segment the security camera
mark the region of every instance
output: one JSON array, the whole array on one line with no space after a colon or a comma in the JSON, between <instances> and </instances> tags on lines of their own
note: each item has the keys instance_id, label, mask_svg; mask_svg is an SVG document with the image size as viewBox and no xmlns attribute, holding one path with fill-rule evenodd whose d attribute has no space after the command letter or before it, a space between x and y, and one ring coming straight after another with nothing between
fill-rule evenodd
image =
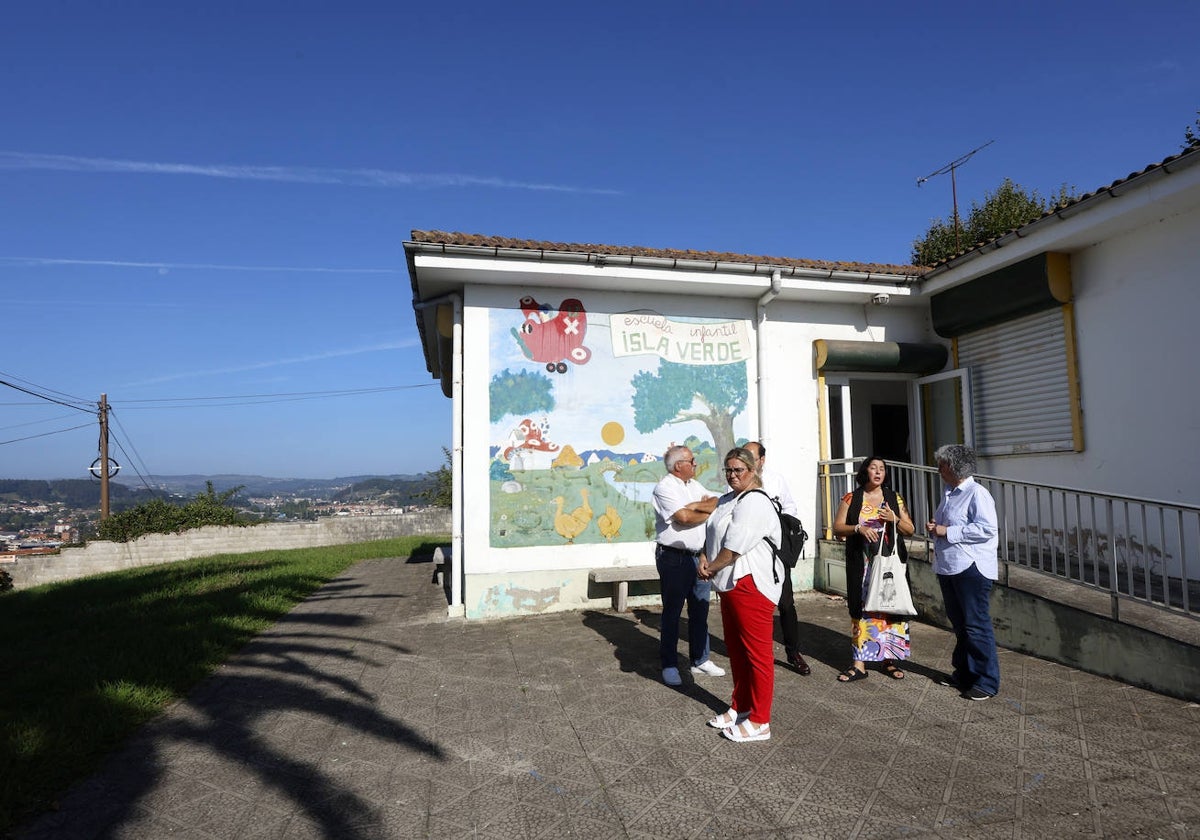
<instances>
[{"instance_id":1,"label":"security camera","mask_svg":"<svg viewBox=\"0 0 1200 840\"><path fill-rule=\"evenodd\" d=\"M888 304L890 300L890 295L883 293L872 295L871 302L876 305L884 305Z\"/></svg>"}]
</instances>

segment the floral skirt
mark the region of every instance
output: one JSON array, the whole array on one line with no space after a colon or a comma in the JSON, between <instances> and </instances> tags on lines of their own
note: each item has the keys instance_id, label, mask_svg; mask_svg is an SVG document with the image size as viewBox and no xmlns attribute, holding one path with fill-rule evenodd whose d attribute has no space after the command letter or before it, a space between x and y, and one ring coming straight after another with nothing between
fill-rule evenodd
<instances>
[{"instance_id":1,"label":"floral skirt","mask_svg":"<svg viewBox=\"0 0 1200 840\"><path fill-rule=\"evenodd\" d=\"M875 662L890 660L907 660L910 654L909 622L904 620L893 620L893 616L883 613L864 613L862 618L852 621L851 641L854 661ZM864 601L866 596L866 587L869 576L869 559L864 565L864 575L862 583Z\"/></svg>"},{"instance_id":2,"label":"floral skirt","mask_svg":"<svg viewBox=\"0 0 1200 840\"><path fill-rule=\"evenodd\" d=\"M892 621L890 616L883 614L865 614L862 618L852 622L851 641L854 661L871 662L908 659L910 655L909 627L907 621Z\"/></svg>"}]
</instances>

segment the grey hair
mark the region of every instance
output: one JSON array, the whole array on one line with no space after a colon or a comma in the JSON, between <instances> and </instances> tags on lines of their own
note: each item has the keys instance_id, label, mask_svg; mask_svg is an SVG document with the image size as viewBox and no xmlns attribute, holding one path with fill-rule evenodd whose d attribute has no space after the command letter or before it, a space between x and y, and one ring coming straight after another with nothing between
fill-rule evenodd
<instances>
[{"instance_id":1,"label":"grey hair","mask_svg":"<svg viewBox=\"0 0 1200 840\"><path fill-rule=\"evenodd\" d=\"M959 444L950 444L939 447L934 453L934 459L940 465L945 465L956 478L961 480L974 475L977 467L976 452L970 447Z\"/></svg>"},{"instance_id":2,"label":"grey hair","mask_svg":"<svg viewBox=\"0 0 1200 840\"><path fill-rule=\"evenodd\" d=\"M675 466L679 461L683 460L685 455L690 453L690 449L687 446L679 445L669 447L664 456L664 462L668 472L673 472Z\"/></svg>"}]
</instances>

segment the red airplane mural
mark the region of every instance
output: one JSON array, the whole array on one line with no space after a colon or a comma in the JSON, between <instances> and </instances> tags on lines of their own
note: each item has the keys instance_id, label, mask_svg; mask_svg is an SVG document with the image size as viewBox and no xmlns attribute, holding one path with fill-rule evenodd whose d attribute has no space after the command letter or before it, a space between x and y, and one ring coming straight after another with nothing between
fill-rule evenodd
<instances>
[{"instance_id":1,"label":"red airplane mural","mask_svg":"<svg viewBox=\"0 0 1200 840\"><path fill-rule=\"evenodd\" d=\"M590 358L591 352L583 343L586 332L587 321L586 312L581 301L573 298L563 300L556 312L547 305L539 305L532 296L521 297L519 304L526 318L518 329L512 329L512 334L526 357L533 361L545 363L546 371L564 373L568 370L567 360L579 365L585 364Z\"/></svg>"}]
</instances>

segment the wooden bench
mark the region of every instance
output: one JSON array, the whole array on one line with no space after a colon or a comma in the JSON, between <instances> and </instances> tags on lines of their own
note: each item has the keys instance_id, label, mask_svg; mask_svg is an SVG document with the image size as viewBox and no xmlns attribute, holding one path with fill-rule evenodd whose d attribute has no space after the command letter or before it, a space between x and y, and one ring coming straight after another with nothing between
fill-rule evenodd
<instances>
[{"instance_id":1,"label":"wooden bench","mask_svg":"<svg viewBox=\"0 0 1200 840\"><path fill-rule=\"evenodd\" d=\"M647 566L629 566L596 568L590 571L589 580L595 583L614 583L613 608L619 612L627 611L628 590L630 581L658 580L659 576L656 565Z\"/></svg>"}]
</instances>

